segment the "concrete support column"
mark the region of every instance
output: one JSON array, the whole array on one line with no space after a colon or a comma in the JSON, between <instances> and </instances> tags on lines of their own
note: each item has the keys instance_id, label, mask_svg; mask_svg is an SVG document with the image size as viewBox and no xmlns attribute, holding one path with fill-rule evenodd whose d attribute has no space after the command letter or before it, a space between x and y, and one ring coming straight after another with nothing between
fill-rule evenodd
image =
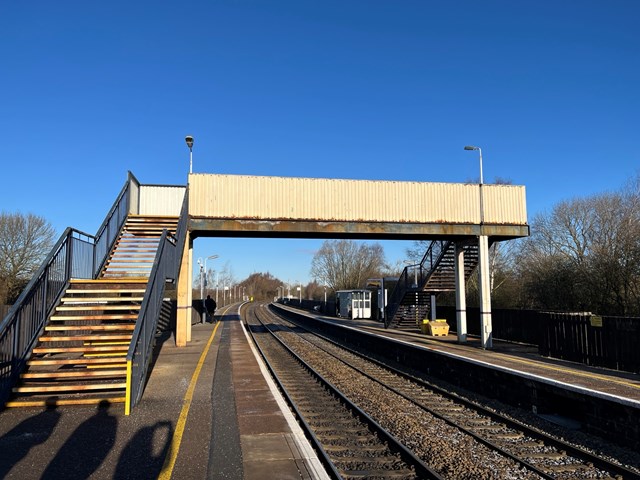
<instances>
[{"instance_id":1,"label":"concrete support column","mask_svg":"<svg viewBox=\"0 0 640 480\"><path fill-rule=\"evenodd\" d=\"M433 293L430 297L430 308L431 312L430 319L433 321L437 319L436 306L436 297Z\"/></svg>"},{"instance_id":2,"label":"concrete support column","mask_svg":"<svg viewBox=\"0 0 640 480\"><path fill-rule=\"evenodd\" d=\"M189 233L182 253L181 267L177 287L177 308L176 331L176 346L181 347L186 346L191 339L192 296L192 266L193 242Z\"/></svg>"},{"instance_id":3,"label":"concrete support column","mask_svg":"<svg viewBox=\"0 0 640 480\"><path fill-rule=\"evenodd\" d=\"M479 284L480 306L481 336L482 347L487 349L492 348L492 327L491 304L490 273L489 268L488 236L484 235L479 235Z\"/></svg>"},{"instance_id":4,"label":"concrete support column","mask_svg":"<svg viewBox=\"0 0 640 480\"><path fill-rule=\"evenodd\" d=\"M465 343L467 339L466 297L466 294L464 260L464 249L459 243L455 243L455 278L456 300L457 337L459 343Z\"/></svg>"}]
</instances>

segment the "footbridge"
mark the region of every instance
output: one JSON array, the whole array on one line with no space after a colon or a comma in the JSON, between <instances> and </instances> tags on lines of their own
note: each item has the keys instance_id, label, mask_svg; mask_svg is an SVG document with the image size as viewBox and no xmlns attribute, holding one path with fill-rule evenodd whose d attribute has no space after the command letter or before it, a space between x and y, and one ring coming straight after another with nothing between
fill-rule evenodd
<instances>
[{"instance_id":1,"label":"footbridge","mask_svg":"<svg viewBox=\"0 0 640 480\"><path fill-rule=\"evenodd\" d=\"M304 178L207 174L190 174L189 178L188 229L191 241L185 243L182 271L192 272L191 240L204 236L429 240L435 242L420 263L406 268L392 296L393 303L386 308L387 326L400 314L402 305L410 301L414 303L414 313L424 315L418 309L425 295L431 299L434 293L456 289L459 341L466 341L465 279L478 264L479 268L483 346L490 349L492 341L488 248L491 243L529 235L524 186L505 185ZM189 338L191 274L181 277L179 288L178 342L185 345ZM413 269L414 282L409 282L409 268Z\"/></svg>"},{"instance_id":2,"label":"footbridge","mask_svg":"<svg viewBox=\"0 0 640 480\"><path fill-rule=\"evenodd\" d=\"M427 240L433 241L421 262L405 268L386 308L385 326L397 325L409 304L417 317L425 296L433 299L438 292L455 290L458 315L458 339L466 341L465 281L476 266L479 270L483 347L492 347L488 248L492 243L529 235L524 186L303 178L206 174L189 174L187 185L142 185L131 173L95 236L68 227L7 315L0 321L0 405L9 406L60 405L75 403L123 402L127 414L141 398L159 323L175 314L166 308L166 297L175 295L177 305L175 338L177 346L185 346L191 341L193 242L198 237L320 238Z\"/></svg>"}]
</instances>

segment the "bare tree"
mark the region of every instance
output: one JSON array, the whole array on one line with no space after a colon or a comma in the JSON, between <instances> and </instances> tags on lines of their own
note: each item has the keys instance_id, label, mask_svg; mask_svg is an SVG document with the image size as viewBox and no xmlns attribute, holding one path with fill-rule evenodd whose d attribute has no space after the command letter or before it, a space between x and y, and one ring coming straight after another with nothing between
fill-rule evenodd
<instances>
[{"instance_id":1,"label":"bare tree","mask_svg":"<svg viewBox=\"0 0 640 480\"><path fill-rule=\"evenodd\" d=\"M369 244L363 243L359 245L353 241L347 240L329 240L324 242L312 260L311 271L312 277L333 290L349 289L362 287L368 278L379 277L382 270L386 267L383 247L378 243Z\"/></svg>"},{"instance_id":2,"label":"bare tree","mask_svg":"<svg viewBox=\"0 0 640 480\"><path fill-rule=\"evenodd\" d=\"M532 225L532 236L526 240L520 253L518 265L527 290L535 307L587 310L601 313L625 315L640 313L640 187L640 180L636 179L621 191L565 201L557 205L550 214L536 216Z\"/></svg>"},{"instance_id":3,"label":"bare tree","mask_svg":"<svg viewBox=\"0 0 640 480\"><path fill-rule=\"evenodd\" d=\"M43 260L50 251L54 243L55 231L51 225L42 217L31 214L9 213L1 212L0 217L0 304L13 303L21 291L40 266Z\"/></svg>"}]
</instances>

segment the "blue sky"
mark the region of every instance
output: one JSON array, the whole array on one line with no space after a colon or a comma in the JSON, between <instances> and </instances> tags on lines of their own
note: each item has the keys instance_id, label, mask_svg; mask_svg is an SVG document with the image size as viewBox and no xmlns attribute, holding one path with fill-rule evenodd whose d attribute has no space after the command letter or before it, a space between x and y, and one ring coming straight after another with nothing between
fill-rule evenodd
<instances>
[{"instance_id":1,"label":"blue sky","mask_svg":"<svg viewBox=\"0 0 640 480\"><path fill-rule=\"evenodd\" d=\"M364 179L460 182L478 179L478 155L462 150L467 143L482 146L485 183L499 177L526 186L529 218L565 199L617 189L638 172L640 119L640 3L636 1L475 1L439 2L427 0L258 1L254 0L97 2L5 1L0 1L0 158L3 176L0 211L41 214L61 233L67 225L95 234L130 171L145 184L185 184L189 168L184 135L194 135L194 172ZM286 281L308 281L311 258L322 241L198 239L193 257L218 254L239 280L256 271L268 271ZM383 242L390 263L404 259L405 244Z\"/></svg>"}]
</instances>

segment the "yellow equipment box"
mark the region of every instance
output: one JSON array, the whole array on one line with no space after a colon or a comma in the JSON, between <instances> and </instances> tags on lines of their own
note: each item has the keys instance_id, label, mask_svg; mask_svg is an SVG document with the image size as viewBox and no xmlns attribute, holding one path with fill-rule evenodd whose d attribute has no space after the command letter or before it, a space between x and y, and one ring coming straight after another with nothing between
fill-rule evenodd
<instances>
[{"instance_id":1,"label":"yellow equipment box","mask_svg":"<svg viewBox=\"0 0 640 480\"><path fill-rule=\"evenodd\" d=\"M449 331L449 326L445 319L438 319L431 321L424 319L421 328L421 332L428 335L435 336L444 336L448 335Z\"/></svg>"}]
</instances>

